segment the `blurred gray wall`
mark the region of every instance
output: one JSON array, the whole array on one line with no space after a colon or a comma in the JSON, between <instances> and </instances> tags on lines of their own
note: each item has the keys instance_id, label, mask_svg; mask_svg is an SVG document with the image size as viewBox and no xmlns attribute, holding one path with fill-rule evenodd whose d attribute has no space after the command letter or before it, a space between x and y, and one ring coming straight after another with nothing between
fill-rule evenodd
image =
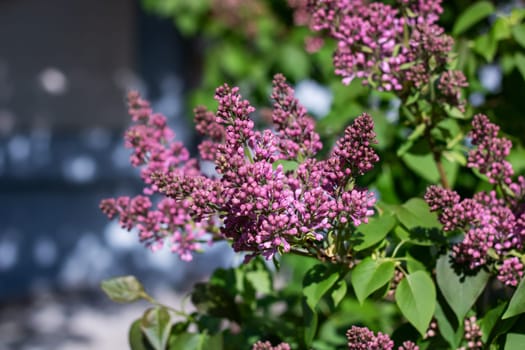
<instances>
[{"instance_id":1,"label":"blurred gray wall","mask_svg":"<svg viewBox=\"0 0 525 350\"><path fill-rule=\"evenodd\" d=\"M176 32L170 19L160 20L141 11L138 2L126 0L0 0L0 303L11 298L20 298L42 290L96 289L101 279L120 274L137 274L153 282L163 281L187 288L184 283L190 275L197 275L213 266L198 259L194 265L181 264L169 251L154 255L139 244L135 234L122 231L99 212L98 203L102 198L120 195L135 195L141 192L141 183L135 170L128 163L129 152L123 147L122 133L129 120L126 113L125 96L128 89L139 89L151 100L155 109L165 114L176 131L178 138L187 142L192 140L183 101L189 77L194 76L188 68L188 62L193 63L191 44ZM220 264L226 256L218 253L214 260Z\"/></svg>"}]
</instances>

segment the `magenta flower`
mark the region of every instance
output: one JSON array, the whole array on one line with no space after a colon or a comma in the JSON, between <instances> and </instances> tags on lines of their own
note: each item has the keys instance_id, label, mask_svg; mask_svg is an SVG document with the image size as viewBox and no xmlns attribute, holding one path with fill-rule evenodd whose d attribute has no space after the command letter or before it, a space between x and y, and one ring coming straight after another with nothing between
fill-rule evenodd
<instances>
[{"instance_id":1,"label":"magenta flower","mask_svg":"<svg viewBox=\"0 0 525 350\"><path fill-rule=\"evenodd\" d=\"M431 210L439 212L439 219L445 231L455 231L463 234L462 242L453 246L452 251L455 261L460 265L464 265L466 269L476 270L482 267L494 266L498 271L498 277L503 283L515 286L521 280L523 267L518 258L512 256L514 250L518 252L523 250L525 239L525 209L523 204L525 197L525 181L524 177L519 177L516 182L512 182L513 168L505 158L509 154L512 144L508 139L498 137L499 127L489 122L488 118L483 115L476 115L472 121L473 128L470 134L473 143L476 147L470 151L468 159L468 166L477 169L483 174L487 175L490 182L502 188L501 196L495 191L477 193L471 198L462 199L456 192L431 185L427 190L425 198Z\"/></svg>"},{"instance_id":2,"label":"magenta flower","mask_svg":"<svg viewBox=\"0 0 525 350\"><path fill-rule=\"evenodd\" d=\"M355 186L355 178L370 170L379 159L372 146L376 142L372 118L366 114L357 118L338 142L327 160L322 161L313 158L322 147L319 136L315 131L314 121L293 95L293 90L282 75L275 75L273 94L273 130L256 131L250 116L255 110L239 93L239 89L223 85L216 90L218 109L215 114L199 107L195 110L196 130L206 138L199 147L200 159L214 161L218 176L208 176L199 171L197 160L190 158L187 150L179 143L173 141L173 132L168 128L164 117L153 113L146 102L134 93L130 94L131 112L135 123L127 133L127 147L132 148L132 165L141 167L143 180L146 184L145 196L103 200L101 209L111 218L118 216L121 225L127 229L137 228L140 239L153 249L159 249L166 241L183 260L190 260L192 252L201 248L200 244L215 239L230 240L234 251L249 252L248 259L259 254L270 260L275 255L314 244L322 246L325 237L334 227L359 226L372 214L375 198L370 191ZM286 170L280 161L296 162L298 169ZM160 200L153 197L158 192L168 197Z\"/></svg>"}]
</instances>

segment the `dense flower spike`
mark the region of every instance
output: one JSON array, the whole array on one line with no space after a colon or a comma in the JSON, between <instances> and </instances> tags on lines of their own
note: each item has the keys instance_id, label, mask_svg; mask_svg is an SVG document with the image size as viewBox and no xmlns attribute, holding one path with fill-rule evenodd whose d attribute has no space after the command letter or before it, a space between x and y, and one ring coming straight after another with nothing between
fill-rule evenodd
<instances>
[{"instance_id":1,"label":"dense flower spike","mask_svg":"<svg viewBox=\"0 0 525 350\"><path fill-rule=\"evenodd\" d=\"M346 334L348 341L348 350L392 350L394 346L394 342L390 338L388 335L378 332L377 336L371 331L367 328L363 327L352 326L352 328L348 330Z\"/></svg>"},{"instance_id":2,"label":"dense flower spike","mask_svg":"<svg viewBox=\"0 0 525 350\"><path fill-rule=\"evenodd\" d=\"M523 204L525 189L525 180L520 176L517 182L513 182L511 177L514 172L510 164L505 158L510 153L511 143L506 139L498 137L499 127L489 122L487 117L483 115L476 115L473 120L473 128L471 133L472 143L477 146L469 154L468 166L479 169L481 173L486 174L490 182L502 188L501 199L496 191L480 192L469 198L461 200L456 192L431 185L427 190L425 198L432 211L439 211L439 219L445 231L458 231L465 234L462 242L453 247L453 255L456 263L474 271L482 267L491 266L498 270L498 278L504 283L511 286L516 286L523 274L523 265L519 259L512 256L513 250L522 251L525 241L524 211Z\"/></svg>"},{"instance_id":3,"label":"dense flower spike","mask_svg":"<svg viewBox=\"0 0 525 350\"><path fill-rule=\"evenodd\" d=\"M506 285L516 287L521 280L523 276L524 272L524 265L518 257L511 257L503 261L502 265L499 267L498 276L497 276L500 281Z\"/></svg>"},{"instance_id":4,"label":"dense flower spike","mask_svg":"<svg viewBox=\"0 0 525 350\"><path fill-rule=\"evenodd\" d=\"M509 154L512 147L512 142L504 138L498 138L499 127L489 121L485 115L479 114L474 116L472 124L473 128L470 134L472 143L478 147L469 153L468 162L468 166L472 168L477 168L482 173L486 175L491 183L504 183L508 185L512 182L511 178L514 172L509 162L505 159Z\"/></svg>"},{"instance_id":5,"label":"dense flower spike","mask_svg":"<svg viewBox=\"0 0 525 350\"><path fill-rule=\"evenodd\" d=\"M361 175L371 170L374 164L379 161L379 157L371 146L375 143L376 134L373 129L374 124L372 118L366 113L355 119L353 124L345 129L344 137L337 141L333 151L333 155L342 167L347 175Z\"/></svg>"},{"instance_id":6,"label":"dense flower spike","mask_svg":"<svg viewBox=\"0 0 525 350\"><path fill-rule=\"evenodd\" d=\"M217 145L223 141L225 136L225 130L223 126L216 122L215 114L201 106L194 109L194 113L195 127L197 132L204 136L206 136L210 139L202 142L199 146L200 157L204 160L214 161L217 150Z\"/></svg>"},{"instance_id":7,"label":"dense flower spike","mask_svg":"<svg viewBox=\"0 0 525 350\"><path fill-rule=\"evenodd\" d=\"M253 345L252 350L290 350L291 348L289 344L285 343L280 343L279 345L273 346L272 345L269 341L261 342L263 341L259 341Z\"/></svg>"},{"instance_id":8,"label":"dense flower spike","mask_svg":"<svg viewBox=\"0 0 525 350\"><path fill-rule=\"evenodd\" d=\"M370 84L379 90L393 91L401 91L401 95L406 96L410 93L430 93L436 80L438 80L437 88L440 102L463 110L464 104L460 90L467 85L462 73L448 70L453 41L436 22L443 11L440 0L399 0L400 10L381 2L370 2L362 0L309 0L307 7L311 17L302 21L316 32L325 32L337 41L337 48L334 54L335 73L341 76L344 84L349 84L354 78L362 78L365 85ZM300 1L292 1L296 14L302 14L304 7Z\"/></svg>"},{"instance_id":9,"label":"dense flower spike","mask_svg":"<svg viewBox=\"0 0 525 350\"><path fill-rule=\"evenodd\" d=\"M196 159L190 159L188 152L181 144L173 141L173 132L168 128L164 117L153 113L147 103L134 93L130 97L131 112L135 123L127 133L127 146L133 148L132 164L142 167L142 176L147 185L146 196L104 200L100 207L111 218L118 216L122 226L128 229L138 228L140 239L156 250L166 241L171 242L172 250L186 260L191 259L191 252L200 248L199 243L217 239L229 239L235 251L249 252L247 259L260 254L270 260L276 253L297 249L319 255L328 234L336 234L334 229L361 225L372 214L375 198L370 191L355 186L356 177L370 170L379 158L371 146L376 143L372 118L367 115L360 116L347 129L343 138L336 145L328 160L320 161L313 158L322 146L312 118L293 96L293 91L281 74L274 77L272 120L276 130L256 131L250 116L255 110L240 94L238 88L224 85L215 90L219 108L215 114L200 107L195 110L196 129L205 138L199 147L201 159L215 162L217 173L214 177L199 172ZM157 203L151 196L158 192L168 196ZM283 161L291 162L295 167L284 169Z\"/></svg>"},{"instance_id":10,"label":"dense flower spike","mask_svg":"<svg viewBox=\"0 0 525 350\"><path fill-rule=\"evenodd\" d=\"M468 85L466 78L462 71L452 71L450 70L443 73L440 78L438 84L438 89L440 96L440 101L456 107L462 111L466 110L465 109L464 100L461 94L461 89L467 87Z\"/></svg>"},{"instance_id":11,"label":"dense flower spike","mask_svg":"<svg viewBox=\"0 0 525 350\"><path fill-rule=\"evenodd\" d=\"M316 31L328 30L329 34L339 42L334 57L335 73L343 77L343 83L348 84L355 78L367 78L365 81L376 82L379 90L400 90L402 86L397 74L402 64L406 63L406 50L397 51L396 44L402 40L404 21L391 6L380 3L372 3L368 5L361 1L354 1L343 0L339 1L311 1L310 8L312 16L310 27Z\"/></svg>"},{"instance_id":12,"label":"dense flower spike","mask_svg":"<svg viewBox=\"0 0 525 350\"><path fill-rule=\"evenodd\" d=\"M418 346L414 343L411 341L407 341L403 342L402 346L398 347L398 350L419 350L419 346Z\"/></svg>"},{"instance_id":13,"label":"dense flower spike","mask_svg":"<svg viewBox=\"0 0 525 350\"><path fill-rule=\"evenodd\" d=\"M459 348L458 350L479 350L483 349L482 334L481 329L477 323L477 319L474 315L470 317L465 319L464 322L464 329L465 331L464 338L467 342L467 346Z\"/></svg>"},{"instance_id":14,"label":"dense flower spike","mask_svg":"<svg viewBox=\"0 0 525 350\"><path fill-rule=\"evenodd\" d=\"M280 149L281 153L285 154L287 159L304 158L314 156L322 147L319 135L314 131L315 123L313 118L309 117L306 110L294 96L294 90L287 84L283 75L277 74L273 81L273 85L272 100L274 101L272 118L281 140Z\"/></svg>"},{"instance_id":15,"label":"dense flower spike","mask_svg":"<svg viewBox=\"0 0 525 350\"><path fill-rule=\"evenodd\" d=\"M431 24L435 23L439 19L439 15L443 12L443 8L441 6L441 0L396 0L402 7L408 8L408 20L410 24L416 23L420 24L424 23Z\"/></svg>"},{"instance_id":16,"label":"dense flower spike","mask_svg":"<svg viewBox=\"0 0 525 350\"><path fill-rule=\"evenodd\" d=\"M171 250L179 255L182 260L188 261L192 259L192 252L200 248L199 242L206 240L206 227L210 225L210 220L193 223L190 212L192 202L186 200L178 201L168 198L153 203L151 196L159 189L154 182L154 173L182 172L189 176L195 176L198 172L197 164L195 160L190 159L188 150L179 142L173 141L175 135L167 125L166 117L153 113L148 103L140 97L137 92L130 92L128 97L129 105L129 112L135 124L129 128L125 135L126 147L131 148L132 152L130 159L132 166L141 167L141 176L146 185L144 195L140 195L133 198L125 197L103 200L100 205L101 209L110 219L117 216L122 227L128 230L135 228L138 232L140 241L144 243L153 250L157 250L163 247L166 240L170 243Z\"/></svg>"},{"instance_id":17,"label":"dense flower spike","mask_svg":"<svg viewBox=\"0 0 525 350\"><path fill-rule=\"evenodd\" d=\"M352 328L348 330L346 334L348 341L348 350L390 350L394 349L394 343L389 336L380 332L376 335L366 327L362 327L352 326ZM419 347L411 341L406 341L396 349L400 350L419 350Z\"/></svg>"}]
</instances>

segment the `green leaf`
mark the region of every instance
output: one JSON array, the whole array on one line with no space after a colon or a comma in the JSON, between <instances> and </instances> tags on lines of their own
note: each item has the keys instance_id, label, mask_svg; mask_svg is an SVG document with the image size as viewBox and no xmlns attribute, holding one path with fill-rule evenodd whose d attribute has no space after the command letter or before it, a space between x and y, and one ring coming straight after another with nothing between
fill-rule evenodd
<instances>
[{"instance_id":1,"label":"green leaf","mask_svg":"<svg viewBox=\"0 0 525 350\"><path fill-rule=\"evenodd\" d=\"M456 315L458 321L462 322L465 316L484 289L489 279L489 274L483 270L478 272L475 276L465 276L461 277L456 274L449 261L450 259L448 255L442 255L438 260L436 266L436 278L438 286L447 302Z\"/></svg>"},{"instance_id":2,"label":"green leaf","mask_svg":"<svg viewBox=\"0 0 525 350\"><path fill-rule=\"evenodd\" d=\"M315 310L318 303L321 299L335 284L339 278L339 273L333 269L329 269L322 264L317 264L310 269L306 274L303 280L303 295L305 296L307 305L313 310Z\"/></svg>"},{"instance_id":3,"label":"green leaf","mask_svg":"<svg viewBox=\"0 0 525 350\"><path fill-rule=\"evenodd\" d=\"M318 324L317 305L323 296L334 287L340 276L333 266L329 268L322 264L317 264L307 271L303 279L303 307L304 331L304 339L307 346L310 346L317 331ZM336 299L340 296L336 294Z\"/></svg>"},{"instance_id":4,"label":"green leaf","mask_svg":"<svg viewBox=\"0 0 525 350\"><path fill-rule=\"evenodd\" d=\"M511 37L511 29L509 26L509 22L507 18L502 17L498 17L495 21L491 29L491 33L496 41L507 39Z\"/></svg>"},{"instance_id":5,"label":"green leaf","mask_svg":"<svg viewBox=\"0 0 525 350\"><path fill-rule=\"evenodd\" d=\"M165 350L167 345L172 325L171 316L167 309L164 307L154 307L146 310L141 320L141 327L142 331L155 350Z\"/></svg>"},{"instance_id":6,"label":"green leaf","mask_svg":"<svg viewBox=\"0 0 525 350\"><path fill-rule=\"evenodd\" d=\"M431 153L421 154L407 152L402 157L402 159L407 166L419 176L431 183L436 183L440 181L440 175L435 163L434 159ZM458 163L453 163L444 158L443 157L442 163L448 180L451 184L455 182L458 170Z\"/></svg>"},{"instance_id":7,"label":"green leaf","mask_svg":"<svg viewBox=\"0 0 525 350\"><path fill-rule=\"evenodd\" d=\"M423 135L425 130L426 130L426 124L422 123L417 126L408 137L408 140L414 141L418 139Z\"/></svg>"},{"instance_id":8,"label":"green leaf","mask_svg":"<svg viewBox=\"0 0 525 350\"><path fill-rule=\"evenodd\" d=\"M250 60L244 47L239 46L230 44L226 44L221 46L221 67L229 74L235 77L241 77L247 72L249 65Z\"/></svg>"},{"instance_id":9,"label":"green leaf","mask_svg":"<svg viewBox=\"0 0 525 350\"><path fill-rule=\"evenodd\" d=\"M407 256L407 262L406 260L407 265L407 269L409 273L413 273L417 271L426 271L426 268L424 264L420 262L416 259L410 256Z\"/></svg>"},{"instance_id":10,"label":"green leaf","mask_svg":"<svg viewBox=\"0 0 525 350\"><path fill-rule=\"evenodd\" d=\"M525 340L525 334L511 333L509 333L506 338L506 340L504 350L521 350L524 348Z\"/></svg>"},{"instance_id":11,"label":"green leaf","mask_svg":"<svg viewBox=\"0 0 525 350\"><path fill-rule=\"evenodd\" d=\"M304 79L307 75L309 70L310 62L306 53L302 48L302 47L291 44L286 44L284 45L277 45L277 48L280 48L280 53L279 62L281 65L284 74L295 80Z\"/></svg>"},{"instance_id":12,"label":"green leaf","mask_svg":"<svg viewBox=\"0 0 525 350\"><path fill-rule=\"evenodd\" d=\"M515 65L518 69L524 79L525 79L525 55L519 52L515 54L514 59Z\"/></svg>"},{"instance_id":13,"label":"green leaf","mask_svg":"<svg viewBox=\"0 0 525 350\"><path fill-rule=\"evenodd\" d=\"M468 30L474 25L483 19L495 12L494 6L488 1L480 1L474 3L465 10L458 18L455 23L453 28L452 33L456 36Z\"/></svg>"},{"instance_id":14,"label":"green leaf","mask_svg":"<svg viewBox=\"0 0 525 350\"><path fill-rule=\"evenodd\" d=\"M333 304L333 307L336 308L346 295L347 293L347 285L346 281L342 278L335 286L332 290L330 296L331 299Z\"/></svg>"},{"instance_id":15,"label":"green leaf","mask_svg":"<svg viewBox=\"0 0 525 350\"><path fill-rule=\"evenodd\" d=\"M368 248L383 240L386 236L395 226L397 222L396 218L391 214L386 214L379 217L373 217L368 220L368 223L359 225L352 237L352 249L355 251L360 251Z\"/></svg>"},{"instance_id":16,"label":"green leaf","mask_svg":"<svg viewBox=\"0 0 525 350\"><path fill-rule=\"evenodd\" d=\"M479 54L484 57L487 62L492 62L494 58L495 54L497 50L497 42L493 37L492 33L487 33L480 36L475 39L473 49Z\"/></svg>"},{"instance_id":17,"label":"green leaf","mask_svg":"<svg viewBox=\"0 0 525 350\"><path fill-rule=\"evenodd\" d=\"M525 18L525 9L517 7L516 7L512 9L509 20L510 20L511 24L515 25L516 24L522 21L523 18Z\"/></svg>"},{"instance_id":18,"label":"green leaf","mask_svg":"<svg viewBox=\"0 0 525 350\"><path fill-rule=\"evenodd\" d=\"M389 282L393 278L395 270L395 261L385 261L375 260L370 257L367 257L354 268L351 273L351 281L358 301L362 304L368 296Z\"/></svg>"},{"instance_id":19,"label":"green leaf","mask_svg":"<svg viewBox=\"0 0 525 350\"><path fill-rule=\"evenodd\" d=\"M414 143L412 140L408 140L408 138L399 148L396 153L398 157L402 157L403 156L413 147Z\"/></svg>"},{"instance_id":20,"label":"green leaf","mask_svg":"<svg viewBox=\"0 0 525 350\"><path fill-rule=\"evenodd\" d=\"M411 324L424 336L427 330L435 310L436 302L436 291L433 281L427 273L423 271L416 271L415 273L407 275L399 284L396 290L395 297L397 304L402 313Z\"/></svg>"},{"instance_id":21,"label":"green leaf","mask_svg":"<svg viewBox=\"0 0 525 350\"><path fill-rule=\"evenodd\" d=\"M195 333L182 333L171 337L169 346L169 350L203 350L214 349L220 350L224 349L223 338L222 333L218 333L212 336L205 333L201 334Z\"/></svg>"},{"instance_id":22,"label":"green leaf","mask_svg":"<svg viewBox=\"0 0 525 350\"><path fill-rule=\"evenodd\" d=\"M256 291L266 295L272 293L272 282L271 277L268 271L262 270L255 271L251 271L246 273L246 279L252 284Z\"/></svg>"},{"instance_id":23,"label":"green leaf","mask_svg":"<svg viewBox=\"0 0 525 350\"><path fill-rule=\"evenodd\" d=\"M148 343L141 329L141 320L137 318L132 324L129 331L128 338L129 343L131 350L150 350L151 348Z\"/></svg>"},{"instance_id":24,"label":"green leaf","mask_svg":"<svg viewBox=\"0 0 525 350\"><path fill-rule=\"evenodd\" d=\"M513 26L512 29L512 33L513 37L518 44L525 48L525 24L518 24L520 25Z\"/></svg>"},{"instance_id":25,"label":"green leaf","mask_svg":"<svg viewBox=\"0 0 525 350\"><path fill-rule=\"evenodd\" d=\"M451 345L451 349L455 349L459 346L460 338L459 342L452 326L447 318L445 313L439 303L436 303L436 307L434 315L438 325L440 335Z\"/></svg>"},{"instance_id":26,"label":"green leaf","mask_svg":"<svg viewBox=\"0 0 525 350\"><path fill-rule=\"evenodd\" d=\"M395 212L398 219L409 230L421 227L426 228L440 228L441 226L440 222L439 222L435 213L430 212L428 205L422 198L412 198L405 203L395 208Z\"/></svg>"},{"instance_id":27,"label":"green leaf","mask_svg":"<svg viewBox=\"0 0 525 350\"><path fill-rule=\"evenodd\" d=\"M133 276L123 276L102 281L101 286L102 290L107 294L110 299L116 302L124 303L131 302L135 301L141 298L145 295L144 289L141 283Z\"/></svg>"},{"instance_id":28,"label":"green leaf","mask_svg":"<svg viewBox=\"0 0 525 350\"><path fill-rule=\"evenodd\" d=\"M316 311L311 309L304 301L303 303L303 310L304 332L304 340L307 347L310 347L317 332L318 324L318 316Z\"/></svg>"},{"instance_id":29,"label":"green leaf","mask_svg":"<svg viewBox=\"0 0 525 350\"><path fill-rule=\"evenodd\" d=\"M396 215L402 226L397 226L394 231L397 236L402 240L407 241L413 244L418 245L427 246L436 245L436 243L444 243L445 239L442 233L440 224L435 213L430 212L428 205L422 198L413 198L403 204L394 208Z\"/></svg>"},{"instance_id":30,"label":"green leaf","mask_svg":"<svg viewBox=\"0 0 525 350\"><path fill-rule=\"evenodd\" d=\"M502 303L496 307L489 310L485 314L479 323L480 328L482 333L482 339L483 343L487 343L487 342L494 327L498 322L500 317L505 309L508 303Z\"/></svg>"},{"instance_id":31,"label":"green leaf","mask_svg":"<svg viewBox=\"0 0 525 350\"><path fill-rule=\"evenodd\" d=\"M501 319L506 319L520 314L525 312L525 279L522 279L516 290L513 295L510 301L507 309Z\"/></svg>"},{"instance_id":32,"label":"green leaf","mask_svg":"<svg viewBox=\"0 0 525 350\"><path fill-rule=\"evenodd\" d=\"M467 162L467 158L465 157L464 153L458 150L453 150L455 151L443 151L443 157L445 157L448 161L457 163L458 164L462 166L466 166Z\"/></svg>"},{"instance_id":33,"label":"green leaf","mask_svg":"<svg viewBox=\"0 0 525 350\"><path fill-rule=\"evenodd\" d=\"M273 170L276 170L279 165L281 165L283 170L283 172L294 171L298 168L299 164L299 163L295 161L285 160L276 160L272 165Z\"/></svg>"},{"instance_id":34,"label":"green leaf","mask_svg":"<svg viewBox=\"0 0 525 350\"><path fill-rule=\"evenodd\" d=\"M446 104L444 107L444 109L448 116L455 119L459 119L463 120L467 119L465 115L461 110L456 107Z\"/></svg>"}]
</instances>

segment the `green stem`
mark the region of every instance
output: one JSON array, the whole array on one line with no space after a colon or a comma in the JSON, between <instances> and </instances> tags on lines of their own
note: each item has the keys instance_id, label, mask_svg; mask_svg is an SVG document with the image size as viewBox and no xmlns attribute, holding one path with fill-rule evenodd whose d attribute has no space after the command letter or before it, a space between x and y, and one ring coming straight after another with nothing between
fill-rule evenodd
<instances>
[{"instance_id":1,"label":"green stem","mask_svg":"<svg viewBox=\"0 0 525 350\"><path fill-rule=\"evenodd\" d=\"M431 131L432 125L428 125L425 131L425 137L427 140L430 149L439 174L440 182L443 188L448 189L450 188L450 186L447 179L445 170L442 161L442 156L440 151L437 147L433 138L430 131Z\"/></svg>"},{"instance_id":2,"label":"green stem","mask_svg":"<svg viewBox=\"0 0 525 350\"><path fill-rule=\"evenodd\" d=\"M165 305L161 304L148 294L144 292L142 293L141 294L142 298L154 305L156 306L165 308L171 311L178 316L184 317L184 318L188 319L193 320L193 316L182 311L175 309L172 307Z\"/></svg>"},{"instance_id":3,"label":"green stem","mask_svg":"<svg viewBox=\"0 0 525 350\"><path fill-rule=\"evenodd\" d=\"M396 258L395 257L398 251L406 242L407 241L403 240L398 243L398 244L395 248L392 254L392 258Z\"/></svg>"}]
</instances>

